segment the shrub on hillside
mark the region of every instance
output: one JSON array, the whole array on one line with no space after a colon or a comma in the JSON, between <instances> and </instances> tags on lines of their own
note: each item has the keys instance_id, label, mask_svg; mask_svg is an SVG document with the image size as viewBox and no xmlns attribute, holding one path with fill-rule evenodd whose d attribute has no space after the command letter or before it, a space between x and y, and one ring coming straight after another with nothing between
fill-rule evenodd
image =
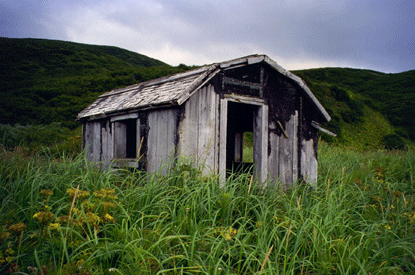
<instances>
[{"instance_id":1,"label":"shrub on hillside","mask_svg":"<svg viewBox=\"0 0 415 275\"><path fill-rule=\"evenodd\" d=\"M331 87L330 90L333 97L334 98L338 101L342 101L346 102L350 100L350 97L346 90L345 90L334 85L334 86Z\"/></svg>"},{"instance_id":2,"label":"shrub on hillside","mask_svg":"<svg viewBox=\"0 0 415 275\"><path fill-rule=\"evenodd\" d=\"M383 141L385 145L386 149L391 150L396 149L401 150L405 149L406 145L405 141L402 137L395 133L391 134L384 136Z\"/></svg>"},{"instance_id":3,"label":"shrub on hillside","mask_svg":"<svg viewBox=\"0 0 415 275\"><path fill-rule=\"evenodd\" d=\"M343 111L341 114L343 120L347 123L358 123L363 121L364 111L364 104L360 102L354 100L350 100L346 102L349 107L351 109L347 111Z\"/></svg>"}]
</instances>

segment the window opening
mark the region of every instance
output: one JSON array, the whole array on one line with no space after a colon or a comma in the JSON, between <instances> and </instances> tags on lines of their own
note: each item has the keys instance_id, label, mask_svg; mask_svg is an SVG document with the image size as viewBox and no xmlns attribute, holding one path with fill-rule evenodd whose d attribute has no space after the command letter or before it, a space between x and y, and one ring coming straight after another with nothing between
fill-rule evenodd
<instances>
[{"instance_id":1,"label":"window opening","mask_svg":"<svg viewBox=\"0 0 415 275\"><path fill-rule=\"evenodd\" d=\"M122 120L114 122L114 157L120 159L131 158L135 159L137 152L137 119L125 119L127 120Z\"/></svg>"},{"instance_id":2,"label":"window opening","mask_svg":"<svg viewBox=\"0 0 415 275\"><path fill-rule=\"evenodd\" d=\"M136 158L137 150L137 123L135 119L129 119L131 120L126 120L125 125L126 123L126 158Z\"/></svg>"}]
</instances>

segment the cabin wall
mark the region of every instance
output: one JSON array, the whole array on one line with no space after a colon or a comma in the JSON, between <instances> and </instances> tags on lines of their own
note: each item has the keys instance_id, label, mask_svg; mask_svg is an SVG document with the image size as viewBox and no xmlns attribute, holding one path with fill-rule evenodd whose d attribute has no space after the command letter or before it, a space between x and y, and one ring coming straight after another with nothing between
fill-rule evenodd
<instances>
[{"instance_id":1,"label":"cabin wall","mask_svg":"<svg viewBox=\"0 0 415 275\"><path fill-rule=\"evenodd\" d=\"M310 125L312 120L318 121L319 119L316 114L311 104L307 99L301 100L302 114L301 127L300 158L301 159L300 176L307 182L314 185L317 181L318 151L318 130Z\"/></svg>"},{"instance_id":2,"label":"cabin wall","mask_svg":"<svg viewBox=\"0 0 415 275\"><path fill-rule=\"evenodd\" d=\"M288 122L285 123L285 134L277 135L276 130L280 127L276 122L272 121L269 126L269 152L268 157L269 177L274 182L278 181L287 187L288 187L298 179L298 111L295 111Z\"/></svg>"},{"instance_id":3,"label":"cabin wall","mask_svg":"<svg viewBox=\"0 0 415 275\"><path fill-rule=\"evenodd\" d=\"M269 107L269 132L268 136L269 140L268 155L268 171L270 181L274 183L281 183L288 188L298 179L299 173L299 105L299 100L300 88L291 81L287 80L284 76L272 70L266 70L264 78L264 95Z\"/></svg>"},{"instance_id":4,"label":"cabin wall","mask_svg":"<svg viewBox=\"0 0 415 275\"><path fill-rule=\"evenodd\" d=\"M159 171L165 174L173 159L176 155L177 133L177 122L179 110L174 108L169 109L157 109L149 111L148 116L148 123L147 152L147 162L146 166L148 172L154 172Z\"/></svg>"},{"instance_id":5,"label":"cabin wall","mask_svg":"<svg viewBox=\"0 0 415 275\"><path fill-rule=\"evenodd\" d=\"M215 93L213 85L207 85L195 92L186 102L182 111L179 127L179 134L178 151L180 156L192 158L196 165L204 165L204 174L213 173L218 173L218 158L219 124L217 120L219 116L219 95Z\"/></svg>"}]
</instances>

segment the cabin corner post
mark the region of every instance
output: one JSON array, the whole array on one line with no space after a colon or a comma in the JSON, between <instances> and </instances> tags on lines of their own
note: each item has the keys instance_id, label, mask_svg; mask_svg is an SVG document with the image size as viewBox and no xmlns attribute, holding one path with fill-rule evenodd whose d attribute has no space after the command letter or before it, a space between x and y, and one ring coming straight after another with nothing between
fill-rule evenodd
<instances>
[{"instance_id":1,"label":"cabin corner post","mask_svg":"<svg viewBox=\"0 0 415 275\"><path fill-rule=\"evenodd\" d=\"M223 187L226 181L226 164L227 154L226 150L227 142L227 124L228 104L228 100L226 99L221 99L220 102L220 109L219 116L220 114L219 125L219 131L220 135L219 140L219 174L221 187Z\"/></svg>"},{"instance_id":2,"label":"cabin corner post","mask_svg":"<svg viewBox=\"0 0 415 275\"><path fill-rule=\"evenodd\" d=\"M268 105L261 105L256 109L256 113L254 116L254 142L254 156L255 176L258 181L266 184L267 179L268 175Z\"/></svg>"}]
</instances>

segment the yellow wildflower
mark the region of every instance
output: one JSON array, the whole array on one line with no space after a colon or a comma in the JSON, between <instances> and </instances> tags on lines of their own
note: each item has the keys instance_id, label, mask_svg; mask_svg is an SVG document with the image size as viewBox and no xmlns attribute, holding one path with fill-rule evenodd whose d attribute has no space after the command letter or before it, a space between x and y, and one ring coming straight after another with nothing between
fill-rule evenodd
<instances>
[{"instance_id":1,"label":"yellow wildflower","mask_svg":"<svg viewBox=\"0 0 415 275\"><path fill-rule=\"evenodd\" d=\"M45 189L43 189L39 192L47 198L52 195L53 195L53 191Z\"/></svg>"},{"instance_id":2,"label":"yellow wildflower","mask_svg":"<svg viewBox=\"0 0 415 275\"><path fill-rule=\"evenodd\" d=\"M5 232L1 232L0 235L0 240L5 240L9 238L11 234L10 232L6 231Z\"/></svg>"},{"instance_id":3,"label":"yellow wildflower","mask_svg":"<svg viewBox=\"0 0 415 275\"><path fill-rule=\"evenodd\" d=\"M115 191L114 189L106 188L102 188L101 190L93 192L96 197L102 198L106 198L111 200L115 200L119 198L115 195L114 196Z\"/></svg>"},{"instance_id":4,"label":"yellow wildflower","mask_svg":"<svg viewBox=\"0 0 415 275\"><path fill-rule=\"evenodd\" d=\"M7 253L5 254L12 255L16 252L10 247L8 249L7 248L5 252Z\"/></svg>"},{"instance_id":5,"label":"yellow wildflower","mask_svg":"<svg viewBox=\"0 0 415 275\"><path fill-rule=\"evenodd\" d=\"M8 229L14 233L14 234L19 235L27 226L23 223L19 222L21 223L14 224L10 226L9 227Z\"/></svg>"},{"instance_id":6,"label":"yellow wildflower","mask_svg":"<svg viewBox=\"0 0 415 275\"><path fill-rule=\"evenodd\" d=\"M98 225L101 220L100 217L95 214L91 212L87 212L85 215L81 215L80 220L83 223L89 223L91 225Z\"/></svg>"},{"instance_id":7,"label":"yellow wildflower","mask_svg":"<svg viewBox=\"0 0 415 275\"><path fill-rule=\"evenodd\" d=\"M49 221L53 216L53 213L52 213L48 211L46 212L43 211L36 213L33 215L33 219L34 218L40 223L44 222L45 223Z\"/></svg>"},{"instance_id":8,"label":"yellow wildflower","mask_svg":"<svg viewBox=\"0 0 415 275\"><path fill-rule=\"evenodd\" d=\"M113 202L105 201L102 203L103 208L104 206L104 211L106 211L110 208L116 207L115 206L115 204Z\"/></svg>"},{"instance_id":9,"label":"yellow wildflower","mask_svg":"<svg viewBox=\"0 0 415 275\"><path fill-rule=\"evenodd\" d=\"M49 230L55 230L59 231L60 229L60 224L58 223L50 223L49 226Z\"/></svg>"},{"instance_id":10,"label":"yellow wildflower","mask_svg":"<svg viewBox=\"0 0 415 275\"><path fill-rule=\"evenodd\" d=\"M94 211L95 207L95 204L89 201L84 201L82 204L84 208L85 211L90 212Z\"/></svg>"},{"instance_id":11,"label":"yellow wildflower","mask_svg":"<svg viewBox=\"0 0 415 275\"><path fill-rule=\"evenodd\" d=\"M218 227L220 228L216 228L214 231L215 234L218 234L225 238L227 240L231 240L232 238L232 236L236 235L238 232L238 230L231 227L230 228L222 227Z\"/></svg>"},{"instance_id":12,"label":"yellow wildflower","mask_svg":"<svg viewBox=\"0 0 415 275\"><path fill-rule=\"evenodd\" d=\"M77 198L81 198L86 197L90 195L91 194L87 191L78 190L77 194ZM72 198L74 197L76 192L76 188L68 188L70 189L66 189L68 190L66 191L68 195Z\"/></svg>"},{"instance_id":13,"label":"yellow wildflower","mask_svg":"<svg viewBox=\"0 0 415 275\"><path fill-rule=\"evenodd\" d=\"M104 222L115 222L115 221L114 217L113 217L107 213L107 214L104 215L102 219L103 219Z\"/></svg>"},{"instance_id":14,"label":"yellow wildflower","mask_svg":"<svg viewBox=\"0 0 415 275\"><path fill-rule=\"evenodd\" d=\"M77 265L75 266L79 268L83 265L81 264L84 264L85 260L83 259L79 259L81 260L77 261L75 265Z\"/></svg>"}]
</instances>

